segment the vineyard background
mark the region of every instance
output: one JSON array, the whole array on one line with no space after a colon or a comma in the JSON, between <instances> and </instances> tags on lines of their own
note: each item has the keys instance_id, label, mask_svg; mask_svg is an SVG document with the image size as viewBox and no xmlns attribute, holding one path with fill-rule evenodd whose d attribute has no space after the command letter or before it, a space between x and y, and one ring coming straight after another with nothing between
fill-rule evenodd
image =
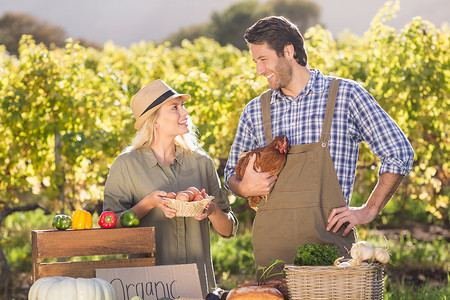
<instances>
[{"instance_id":1,"label":"vineyard background","mask_svg":"<svg viewBox=\"0 0 450 300\"><path fill-rule=\"evenodd\" d=\"M7 282L15 272L29 272L31 268L31 248L26 248L29 241L14 238L18 231L29 235L29 229L38 229L31 223L18 229L8 225L7 217L24 211L40 209L50 215L62 212L69 214L80 207L92 212L101 212L103 187L111 162L130 143L134 133L132 116L129 104L131 97L144 85L158 78L163 79L178 91L191 94L193 98L185 105L197 127L202 146L215 161L220 175L226 161L241 111L247 102L268 88L265 79L256 76L255 67L249 53L230 45L222 46L212 39L200 38L192 42L185 40L179 48L167 43L157 45L151 42L141 42L125 48L107 42L101 50L81 46L69 39L64 48L50 48L35 43L32 37L25 35L21 41L18 56L9 55L0 45L0 133L4 141L0 145L0 244L1 282ZM349 78L361 83L400 126L409 139L415 151L415 161L411 175L404 179L397 193L372 226L400 225L414 222L449 229L449 139L449 58L450 31L448 27L436 28L433 24L418 17L398 32L384 24L394 16L397 7L387 4L373 19L369 30L361 37L345 33L334 39L330 32L319 26L311 27L305 34L310 67L319 69L325 74ZM379 162L366 145L362 143L352 205L362 205L376 182ZM231 197L233 206L241 221L240 233L245 234L251 225L252 213L246 209L244 200ZM439 259L440 269L448 273L448 242L443 244L447 256ZM21 247L25 249L23 257L14 257L10 248Z\"/></svg>"}]
</instances>

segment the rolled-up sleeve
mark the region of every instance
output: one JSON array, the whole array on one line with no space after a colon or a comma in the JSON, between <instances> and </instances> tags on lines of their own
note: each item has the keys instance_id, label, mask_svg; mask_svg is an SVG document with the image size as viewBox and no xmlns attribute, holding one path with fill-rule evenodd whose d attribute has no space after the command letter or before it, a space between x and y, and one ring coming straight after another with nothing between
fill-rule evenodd
<instances>
[{"instance_id":1,"label":"rolled-up sleeve","mask_svg":"<svg viewBox=\"0 0 450 300\"><path fill-rule=\"evenodd\" d=\"M226 237L224 236L221 237L228 238L235 237L237 233L238 227L238 220L237 218L231 210L229 213L228 211L228 215L231 219L233 223L233 226L231 235Z\"/></svg>"},{"instance_id":2,"label":"rolled-up sleeve","mask_svg":"<svg viewBox=\"0 0 450 300\"><path fill-rule=\"evenodd\" d=\"M373 153L380 159L381 164L378 174L387 173L392 173L404 175L408 175L412 168L414 157L414 152L410 143L405 135L395 121L388 115L368 92L361 87L358 87L354 95L353 108L354 112L353 116L359 129L360 139L365 141Z\"/></svg>"},{"instance_id":3,"label":"rolled-up sleeve","mask_svg":"<svg viewBox=\"0 0 450 300\"><path fill-rule=\"evenodd\" d=\"M230 217L233 223L232 234L229 236L221 236L225 238L230 238L235 236L237 232L238 226L238 221L236 217L232 211L230 205L227 195L222 188L219 177L215 168L214 163L211 158L208 167L208 186L210 190L210 194L215 197L213 201L217 204L218 207Z\"/></svg>"}]
</instances>

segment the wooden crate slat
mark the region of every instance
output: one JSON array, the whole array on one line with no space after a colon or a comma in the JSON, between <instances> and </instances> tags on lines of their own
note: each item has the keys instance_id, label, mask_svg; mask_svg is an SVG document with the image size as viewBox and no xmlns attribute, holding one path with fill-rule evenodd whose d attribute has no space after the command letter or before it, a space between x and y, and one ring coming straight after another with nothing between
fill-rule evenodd
<instances>
[{"instance_id":1,"label":"wooden crate slat","mask_svg":"<svg viewBox=\"0 0 450 300\"><path fill-rule=\"evenodd\" d=\"M32 231L32 238L36 247L36 259L40 260L46 258L84 256L100 255L121 254L153 253L156 251L155 247L154 232L149 235L149 229L154 230L154 227L140 227L136 228L95 229L85 230L73 230L59 231L55 230L41 231Z\"/></svg>"},{"instance_id":2,"label":"wooden crate slat","mask_svg":"<svg viewBox=\"0 0 450 300\"><path fill-rule=\"evenodd\" d=\"M134 267L143 266L154 266L156 249L154 227L135 227L131 228L98 229L80 230L68 230L64 231L52 230L35 230L31 232L32 238L33 282L42 277L55 276L81 277L88 278L95 277L95 269L106 268ZM116 259L106 259L90 261L60 262L51 262L42 263L42 259L63 257L116 255L118 254L143 254L144 257Z\"/></svg>"},{"instance_id":3,"label":"wooden crate slat","mask_svg":"<svg viewBox=\"0 0 450 300\"><path fill-rule=\"evenodd\" d=\"M38 267L39 278L53 276L61 276L79 278L96 278L95 269L109 268L132 267L136 267L155 266L155 258L134 258L132 259L109 260L93 261L67 262L59 263L47 263L39 264Z\"/></svg>"}]
</instances>

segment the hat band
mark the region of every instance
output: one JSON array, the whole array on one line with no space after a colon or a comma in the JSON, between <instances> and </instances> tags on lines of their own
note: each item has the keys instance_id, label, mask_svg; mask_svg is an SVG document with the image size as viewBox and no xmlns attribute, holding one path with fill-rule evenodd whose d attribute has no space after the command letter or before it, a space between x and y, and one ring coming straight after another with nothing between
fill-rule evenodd
<instances>
[{"instance_id":1,"label":"hat band","mask_svg":"<svg viewBox=\"0 0 450 300\"><path fill-rule=\"evenodd\" d=\"M148 111L165 101L166 99L175 94L176 93L172 90L168 90L160 96L147 107L144 111L139 117L140 117Z\"/></svg>"}]
</instances>

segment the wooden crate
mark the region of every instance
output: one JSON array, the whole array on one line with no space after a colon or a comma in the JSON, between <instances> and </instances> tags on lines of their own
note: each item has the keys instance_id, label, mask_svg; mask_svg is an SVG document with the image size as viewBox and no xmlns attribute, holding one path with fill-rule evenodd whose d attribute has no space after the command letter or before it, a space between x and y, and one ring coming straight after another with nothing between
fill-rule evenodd
<instances>
[{"instance_id":1,"label":"wooden crate","mask_svg":"<svg viewBox=\"0 0 450 300\"><path fill-rule=\"evenodd\" d=\"M155 256L156 248L154 227L134 227L132 228L124 228L77 230L67 230L63 231L55 230L34 230L31 232L32 236L32 244L33 282L42 277L55 276L63 276L79 278L92 278L96 277L95 270L102 268L134 267L151 266L155 266ZM120 254L139 254L139 258L122 258L105 259L86 261L73 261L43 262L43 259L54 258L64 258L103 255L117 255Z\"/></svg>"}]
</instances>

